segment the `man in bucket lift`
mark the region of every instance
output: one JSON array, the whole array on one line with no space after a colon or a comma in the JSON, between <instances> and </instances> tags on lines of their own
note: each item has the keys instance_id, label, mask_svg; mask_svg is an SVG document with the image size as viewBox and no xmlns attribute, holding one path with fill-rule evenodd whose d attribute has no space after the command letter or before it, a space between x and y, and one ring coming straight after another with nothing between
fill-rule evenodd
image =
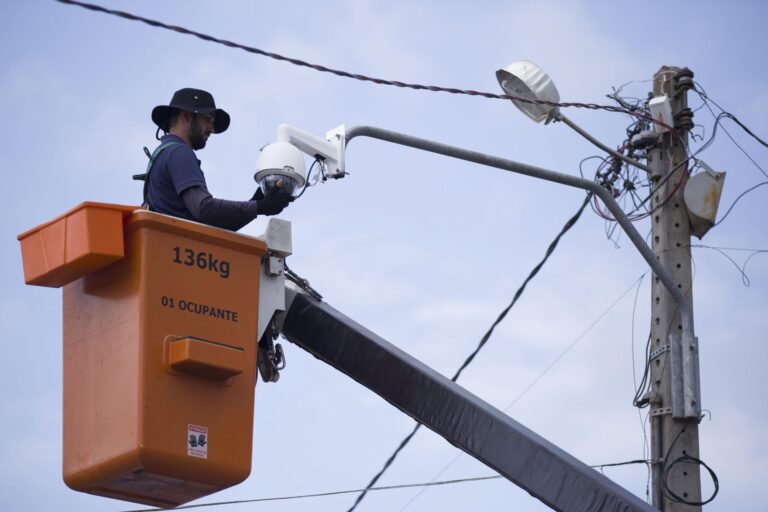
<instances>
[{"instance_id":1,"label":"man in bucket lift","mask_svg":"<svg viewBox=\"0 0 768 512\"><path fill-rule=\"evenodd\" d=\"M204 175L194 151L204 148L211 133L223 133L229 126L230 116L222 109L216 108L212 95L204 90L185 88L175 92L169 105L159 105L152 110L151 119L164 134L160 139L161 143L151 155L145 150L150 159L146 173L133 178L144 180L144 206L153 211L236 231L243 227L260 215L277 215L292 201L292 196L276 188L265 196L259 188L250 201L233 201L215 198L208 192Z\"/></svg>"}]
</instances>

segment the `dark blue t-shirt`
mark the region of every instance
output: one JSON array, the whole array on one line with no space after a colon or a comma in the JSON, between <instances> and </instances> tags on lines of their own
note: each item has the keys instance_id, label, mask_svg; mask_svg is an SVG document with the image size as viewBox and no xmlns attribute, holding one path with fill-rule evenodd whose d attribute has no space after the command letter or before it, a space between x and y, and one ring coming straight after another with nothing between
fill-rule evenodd
<instances>
[{"instance_id":1,"label":"dark blue t-shirt","mask_svg":"<svg viewBox=\"0 0 768 512\"><path fill-rule=\"evenodd\" d=\"M191 147L180 137L173 135L166 135L161 138L161 143L172 142L178 142L165 148L157 158L151 170L150 175L148 193L148 200L151 210L189 220L195 220L181 198L181 193L194 186L206 186L204 174L200 167L200 163Z\"/></svg>"}]
</instances>

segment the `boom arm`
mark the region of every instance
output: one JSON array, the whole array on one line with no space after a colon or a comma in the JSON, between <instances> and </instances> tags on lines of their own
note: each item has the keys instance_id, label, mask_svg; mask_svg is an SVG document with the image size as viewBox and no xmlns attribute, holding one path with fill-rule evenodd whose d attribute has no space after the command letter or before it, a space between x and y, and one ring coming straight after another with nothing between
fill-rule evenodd
<instances>
[{"instance_id":1,"label":"boom arm","mask_svg":"<svg viewBox=\"0 0 768 512\"><path fill-rule=\"evenodd\" d=\"M286 283L286 312L277 319L281 332L287 339L376 393L399 409L534 496L554 510L566 512L650 512L654 509L636 496L445 377L352 320L326 303L317 300Z\"/></svg>"}]
</instances>

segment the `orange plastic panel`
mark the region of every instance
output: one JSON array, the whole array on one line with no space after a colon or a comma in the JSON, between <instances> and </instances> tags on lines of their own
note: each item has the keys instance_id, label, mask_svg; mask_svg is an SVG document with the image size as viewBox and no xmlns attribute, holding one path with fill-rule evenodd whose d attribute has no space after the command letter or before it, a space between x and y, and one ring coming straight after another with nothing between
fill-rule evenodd
<instances>
[{"instance_id":1,"label":"orange plastic panel","mask_svg":"<svg viewBox=\"0 0 768 512\"><path fill-rule=\"evenodd\" d=\"M137 209L124 223L124 258L64 286L64 439L63 470L65 483L75 490L162 507L176 506L239 483L250 475L256 362L258 297L261 256L267 251L264 243L254 238ZM240 353L239 364L230 359L230 352L213 351L195 341L187 341L188 354L175 358L182 370L203 367L231 373L227 381L214 380L171 368L168 340L219 340L227 343L227 350ZM234 367L242 372L232 376Z\"/></svg>"},{"instance_id":2,"label":"orange plastic panel","mask_svg":"<svg viewBox=\"0 0 768 512\"><path fill-rule=\"evenodd\" d=\"M123 245L123 219L139 207L85 202L59 217L18 236L21 245L25 282L29 284L52 287L60 287L91 272L104 267L122 258L124 254Z\"/></svg>"},{"instance_id":3,"label":"orange plastic panel","mask_svg":"<svg viewBox=\"0 0 768 512\"><path fill-rule=\"evenodd\" d=\"M168 365L172 370L218 381L224 381L242 373L245 365L244 352L241 348L201 339L187 337L179 339L170 338L166 340L168 347Z\"/></svg>"}]
</instances>

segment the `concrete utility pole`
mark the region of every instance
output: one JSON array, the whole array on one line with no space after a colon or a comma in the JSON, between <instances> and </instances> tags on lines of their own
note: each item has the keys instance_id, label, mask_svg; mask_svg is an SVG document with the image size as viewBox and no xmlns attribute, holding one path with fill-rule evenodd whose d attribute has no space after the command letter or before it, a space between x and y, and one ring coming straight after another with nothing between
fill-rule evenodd
<instances>
[{"instance_id":1,"label":"concrete utility pole","mask_svg":"<svg viewBox=\"0 0 768 512\"><path fill-rule=\"evenodd\" d=\"M699 457L698 414L700 407L698 368L698 348L695 339L690 343L681 342L682 324L678 305L656 276L652 285L651 357L650 366L651 388L646 397L650 399L650 406L653 506L665 512L693 512L701 510L701 506L692 506L679 501L701 502L700 465L683 461L669 467L679 456ZM691 88L693 74L689 69L663 66L654 76L653 97L665 95L670 99L673 119L664 119L665 123L675 127L680 136L664 133L660 145L650 152L648 164L652 171L650 180L655 187L662 183L652 199L653 209L662 205L652 216L652 249L658 259L672 274L676 284L692 306L692 285L689 220L683 198L683 187L680 183L687 171L687 163L675 170L676 166L686 160L686 149L693 116L687 105L687 90ZM687 403L686 412L682 413L682 399Z\"/></svg>"}]
</instances>

